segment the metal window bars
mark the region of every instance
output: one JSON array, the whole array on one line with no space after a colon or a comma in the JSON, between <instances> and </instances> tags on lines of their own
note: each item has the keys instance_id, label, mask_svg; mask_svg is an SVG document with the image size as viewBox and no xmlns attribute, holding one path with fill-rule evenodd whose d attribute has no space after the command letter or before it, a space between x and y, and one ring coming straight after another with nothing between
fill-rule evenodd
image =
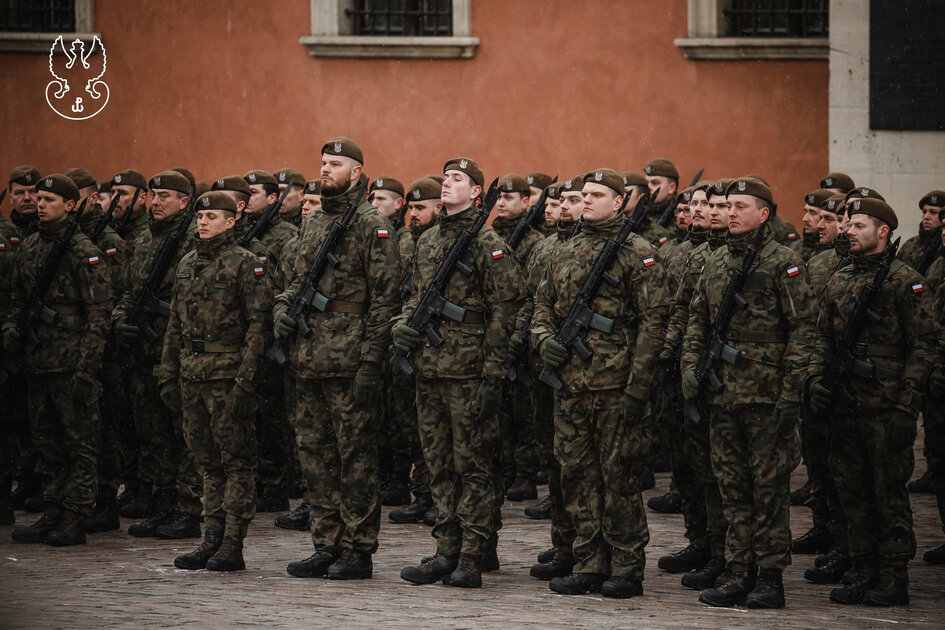
<instances>
[{"instance_id":1,"label":"metal window bars","mask_svg":"<svg viewBox=\"0 0 945 630\"><path fill-rule=\"evenodd\" d=\"M764 37L819 38L828 36L829 16L829 0L732 0L723 10L723 15L728 19L729 29L728 35L736 37Z\"/></svg>"},{"instance_id":2,"label":"metal window bars","mask_svg":"<svg viewBox=\"0 0 945 630\"><path fill-rule=\"evenodd\" d=\"M74 0L0 0L0 32L52 32L56 33L71 32L76 32L76 9Z\"/></svg>"},{"instance_id":3,"label":"metal window bars","mask_svg":"<svg viewBox=\"0 0 945 630\"><path fill-rule=\"evenodd\" d=\"M452 0L355 0L352 7L345 10L346 15L352 19L353 35L364 36L452 36Z\"/></svg>"}]
</instances>

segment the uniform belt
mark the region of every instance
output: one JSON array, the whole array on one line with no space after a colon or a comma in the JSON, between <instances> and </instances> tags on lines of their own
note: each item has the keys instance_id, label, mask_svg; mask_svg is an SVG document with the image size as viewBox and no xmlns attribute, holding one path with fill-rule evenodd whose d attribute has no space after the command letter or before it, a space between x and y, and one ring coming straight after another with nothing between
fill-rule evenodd
<instances>
[{"instance_id":1,"label":"uniform belt","mask_svg":"<svg viewBox=\"0 0 945 630\"><path fill-rule=\"evenodd\" d=\"M358 314L366 314L368 311L368 303L362 303L345 301L332 299L327 304L324 312L332 312Z\"/></svg>"},{"instance_id":2,"label":"uniform belt","mask_svg":"<svg viewBox=\"0 0 945 630\"><path fill-rule=\"evenodd\" d=\"M481 324L485 323L485 318L483 312L472 311L466 310L463 315L462 323Z\"/></svg>"},{"instance_id":3,"label":"uniform belt","mask_svg":"<svg viewBox=\"0 0 945 630\"><path fill-rule=\"evenodd\" d=\"M905 359L905 351L899 346L891 344L880 344L858 343L853 346L852 355L863 357L890 358Z\"/></svg>"},{"instance_id":4,"label":"uniform belt","mask_svg":"<svg viewBox=\"0 0 945 630\"><path fill-rule=\"evenodd\" d=\"M787 337L783 332L775 331L741 331L733 329L729 329L726 333L726 339L730 341L741 341L757 343L787 343Z\"/></svg>"},{"instance_id":5,"label":"uniform belt","mask_svg":"<svg viewBox=\"0 0 945 630\"><path fill-rule=\"evenodd\" d=\"M184 344L185 348L195 353L204 353L202 352L217 353L238 352L241 350L241 346L237 344L233 345L227 345L217 342L198 340L185 340Z\"/></svg>"}]
</instances>

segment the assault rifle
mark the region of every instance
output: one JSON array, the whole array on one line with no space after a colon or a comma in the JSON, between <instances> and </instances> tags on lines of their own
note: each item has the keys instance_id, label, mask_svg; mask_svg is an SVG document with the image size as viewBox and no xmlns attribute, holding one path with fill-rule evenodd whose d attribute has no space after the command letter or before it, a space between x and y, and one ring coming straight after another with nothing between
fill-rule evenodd
<instances>
[{"instance_id":1,"label":"assault rifle","mask_svg":"<svg viewBox=\"0 0 945 630\"><path fill-rule=\"evenodd\" d=\"M302 279L300 288L286 314L294 320L300 333L306 337L311 334L311 330L305 318L312 307L323 312L329 303L329 298L320 293L317 288L325 272L331 267L337 266L340 261L332 251L353 220L354 215L364 196L367 185L366 181L359 186L357 194L346 206L345 211L339 219L333 220L324 239L321 243L311 266ZM266 357L281 367L287 363L286 347L288 338L276 338L266 352Z\"/></svg>"},{"instance_id":2,"label":"assault rifle","mask_svg":"<svg viewBox=\"0 0 945 630\"><path fill-rule=\"evenodd\" d=\"M116 230L121 237L124 238L125 231L133 213L136 202L143 189L136 187L135 192L129 205L125 209L123 214L116 227ZM116 198L120 195L113 193Z\"/></svg>"},{"instance_id":3,"label":"assault rifle","mask_svg":"<svg viewBox=\"0 0 945 630\"><path fill-rule=\"evenodd\" d=\"M663 213L659 218L657 222L662 227L668 227L675 214L675 210L678 204L674 202L676 198L671 198L667 203L667 205ZM699 180L704 172L704 168L699 170L693 178L689 185L690 188L695 185ZM673 200L673 203L668 202Z\"/></svg>"},{"instance_id":4,"label":"assault rifle","mask_svg":"<svg viewBox=\"0 0 945 630\"><path fill-rule=\"evenodd\" d=\"M236 244L242 247L246 247L255 238L259 237L266 232L273 218L279 211L286 197L294 185L290 182L275 203L263 210L258 220L240 237L236 238Z\"/></svg>"},{"instance_id":5,"label":"assault rifle","mask_svg":"<svg viewBox=\"0 0 945 630\"><path fill-rule=\"evenodd\" d=\"M758 229L755 241L747 249L741 267L735 270L724 293L714 320L705 341L704 349L695 366L695 375L699 384L699 394L708 386L714 393L724 388L718 372L721 360L734 365L739 353L727 343L727 334L730 322L735 312L735 307L747 308L748 302L741 293L765 235L766 220ZM685 417L695 426L702 422L696 398L685 401L683 409Z\"/></svg>"},{"instance_id":6,"label":"assault rifle","mask_svg":"<svg viewBox=\"0 0 945 630\"><path fill-rule=\"evenodd\" d=\"M936 235L934 240L925 250L922 257L915 268L921 275L925 276L929 268L938 256L943 246L941 237L943 228L941 226L935 229Z\"/></svg>"},{"instance_id":7,"label":"assault rifle","mask_svg":"<svg viewBox=\"0 0 945 630\"><path fill-rule=\"evenodd\" d=\"M529 208L522 218L516 225L506 242L508 246L513 252L517 250L519 244L526 234L528 229L533 228L544 215L544 211L546 204L548 191L547 186L542 192L536 203ZM556 175L550 184L556 183L558 178Z\"/></svg>"},{"instance_id":8,"label":"assault rifle","mask_svg":"<svg viewBox=\"0 0 945 630\"><path fill-rule=\"evenodd\" d=\"M100 218L88 235L93 242L97 244L98 240L111 220L118 202L119 196L114 194L107 210Z\"/></svg>"},{"instance_id":9,"label":"assault rifle","mask_svg":"<svg viewBox=\"0 0 945 630\"><path fill-rule=\"evenodd\" d=\"M653 194L644 195L638 202L633 214L625 219L616 237L605 242L591 270L567 315L554 335L554 340L566 348L573 347L579 356L586 361L592 356L593 352L583 340L590 328L609 334L613 330L614 320L594 313L589 307L602 281L614 286L621 281L608 271L622 246L633 232L644 222L659 192L658 188ZM563 384L554 368L545 363L538 379L556 390L561 388ZM630 196L625 194L618 216L622 215Z\"/></svg>"},{"instance_id":10,"label":"assault rifle","mask_svg":"<svg viewBox=\"0 0 945 630\"><path fill-rule=\"evenodd\" d=\"M447 286L454 271L458 270L465 276L471 275L474 271L460 260L469 245L485 224L488 217L499 196L498 179L494 179L490 186L472 225L461 231L449 248L436 273L422 295L416 309L407 320L406 325L414 330L425 333L433 347L439 347L444 341L437 331L438 326L443 316L461 323L465 314L465 309L448 301L445 296ZM408 360L409 353L396 349L390 359L390 363L406 375L410 375L414 371Z\"/></svg>"}]
</instances>

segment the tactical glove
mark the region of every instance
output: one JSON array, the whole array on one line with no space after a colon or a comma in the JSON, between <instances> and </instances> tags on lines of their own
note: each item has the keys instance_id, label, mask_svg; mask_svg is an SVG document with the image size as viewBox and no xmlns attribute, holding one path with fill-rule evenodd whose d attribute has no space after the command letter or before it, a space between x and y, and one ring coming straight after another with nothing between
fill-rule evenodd
<instances>
[{"instance_id":1,"label":"tactical glove","mask_svg":"<svg viewBox=\"0 0 945 630\"><path fill-rule=\"evenodd\" d=\"M230 393L232 414L236 418L246 418L250 416L255 412L256 406L256 395L246 389L234 380Z\"/></svg>"},{"instance_id":2,"label":"tactical glove","mask_svg":"<svg viewBox=\"0 0 945 630\"><path fill-rule=\"evenodd\" d=\"M484 377L479 387L477 394L478 420L481 421L495 416L498 410L501 399L501 389L500 382L494 378Z\"/></svg>"},{"instance_id":3,"label":"tactical glove","mask_svg":"<svg viewBox=\"0 0 945 630\"><path fill-rule=\"evenodd\" d=\"M381 368L378 364L371 362L362 362L359 367L354 379L354 393L355 403L362 408L367 408L371 405L372 401L376 401L377 394L381 387L382 381L382 372Z\"/></svg>"},{"instance_id":4,"label":"tactical glove","mask_svg":"<svg viewBox=\"0 0 945 630\"><path fill-rule=\"evenodd\" d=\"M23 341L21 336L15 328L10 328L3 334L3 347L5 351L11 354L16 354L23 348Z\"/></svg>"},{"instance_id":5,"label":"tactical glove","mask_svg":"<svg viewBox=\"0 0 945 630\"><path fill-rule=\"evenodd\" d=\"M96 379L85 372L81 371L76 371L71 382L71 395L74 403L83 406L89 406L97 400L99 395L99 384Z\"/></svg>"},{"instance_id":6,"label":"tactical glove","mask_svg":"<svg viewBox=\"0 0 945 630\"><path fill-rule=\"evenodd\" d=\"M659 363L662 365L668 365L671 361L673 357L674 353L674 347L672 343L666 342L662 347L659 357Z\"/></svg>"},{"instance_id":7,"label":"tactical glove","mask_svg":"<svg viewBox=\"0 0 945 630\"><path fill-rule=\"evenodd\" d=\"M273 329L275 338L279 339L286 338L292 335L296 328L296 322L291 318L287 314L288 307L284 303L279 303L274 307L273 314Z\"/></svg>"},{"instance_id":8,"label":"tactical glove","mask_svg":"<svg viewBox=\"0 0 945 630\"><path fill-rule=\"evenodd\" d=\"M127 316L121 315L114 320L114 327L115 333L121 343L127 346L136 342L140 333L140 329L135 326L127 324Z\"/></svg>"},{"instance_id":9,"label":"tactical glove","mask_svg":"<svg viewBox=\"0 0 945 630\"><path fill-rule=\"evenodd\" d=\"M686 400L693 400L698 397L699 391L699 383L694 368L690 368L681 376L681 386L683 395Z\"/></svg>"},{"instance_id":10,"label":"tactical glove","mask_svg":"<svg viewBox=\"0 0 945 630\"><path fill-rule=\"evenodd\" d=\"M510 362L516 362L521 360L525 357L528 347L526 338L517 331L510 337L508 348L508 354Z\"/></svg>"},{"instance_id":11,"label":"tactical glove","mask_svg":"<svg viewBox=\"0 0 945 630\"><path fill-rule=\"evenodd\" d=\"M179 413L182 409L182 400L180 390L176 381L168 381L160 386L159 394L165 406L173 413Z\"/></svg>"},{"instance_id":12,"label":"tactical glove","mask_svg":"<svg viewBox=\"0 0 945 630\"><path fill-rule=\"evenodd\" d=\"M830 390L823 385L823 380L822 376L816 375L809 380L808 391L809 404L812 411L818 414L822 414L828 411L832 405L832 396Z\"/></svg>"},{"instance_id":13,"label":"tactical glove","mask_svg":"<svg viewBox=\"0 0 945 630\"><path fill-rule=\"evenodd\" d=\"M568 352L566 348L556 341L551 337L547 337L541 344L539 350L539 354L544 363L554 368L560 367L568 360Z\"/></svg>"},{"instance_id":14,"label":"tactical glove","mask_svg":"<svg viewBox=\"0 0 945 630\"><path fill-rule=\"evenodd\" d=\"M890 417L887 427L887 442L891 454L901 450L911 449L914 443L916 436L916 415L899 409L894 409Z\"/></svg>"},{"instance_id":15,"label":"tactical glove","mask_svg":"<svg viewBox=\"0 0 945 630\"><path fill-rule=\"evenodd\" d=\"M941 399L941 398L945 398L945 367L938 367L930 374L929 389L933 397Z\"/></svg>"},{"instance_id":16,"label":"tactical glove","mask_svg":"<svg viewBox=\"0 0 945 630\"><path fill-rule=\"evenodd\" d=\"M621 417L624 422L639 422L643 420L646 406L646 402L641 400L630 394L625 392L621 401Z\"/></svg>"},{"instance_id":17,"label":"tactical glove","mask_svg":"<svg viewBox=\"0 0 945 630\"><path fill-rule=\"evenodd\" d=\"M392 328L392 339L394 347L404 352L409 352L418 346L421 341L421 333L411 328L405 324L400 324Z\"/></svg>"}]
</instances>

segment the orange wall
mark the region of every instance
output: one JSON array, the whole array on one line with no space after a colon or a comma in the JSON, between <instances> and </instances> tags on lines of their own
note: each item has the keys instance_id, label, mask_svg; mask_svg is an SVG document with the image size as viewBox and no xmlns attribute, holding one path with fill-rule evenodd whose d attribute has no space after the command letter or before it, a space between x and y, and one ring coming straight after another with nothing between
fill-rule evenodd
<instances>
[{"instance_id":1,"label":"orange wall","mask_svg":"<svg viewBox=\"0 0 945 630\"><path fill-rule=\"evenodd\" d=\"M473 61L312 59L297 39L309 32L309 1L165 0L159 4L97 0L95 22L107 50L110 102L102 113L86 122L61 119L45 104L44 89L50 78L47 54L0 53L0 82L6 89L0 104L0 174L26 162L46 173L82 165L102 180L129 166L150 175L172 166L188 166L202 181L255 168L295 167L314 178L323 141L334 135L348 135L362 143L368 175L392 174L406 181L440 169L446 158L461 154L476 158L490 179L503 173L540 170L565 177L600 166L639 170L653 156L673 158L686 182L702 166L709 178L757 172L769 180L785 216L798 223L803 196L827 173L827 62L695 62L686 60L672 39L686 36L686 0L601 0L576 3L570 0L475 0L471 27L481 43Z\"/></svg>"}]
</instances>

